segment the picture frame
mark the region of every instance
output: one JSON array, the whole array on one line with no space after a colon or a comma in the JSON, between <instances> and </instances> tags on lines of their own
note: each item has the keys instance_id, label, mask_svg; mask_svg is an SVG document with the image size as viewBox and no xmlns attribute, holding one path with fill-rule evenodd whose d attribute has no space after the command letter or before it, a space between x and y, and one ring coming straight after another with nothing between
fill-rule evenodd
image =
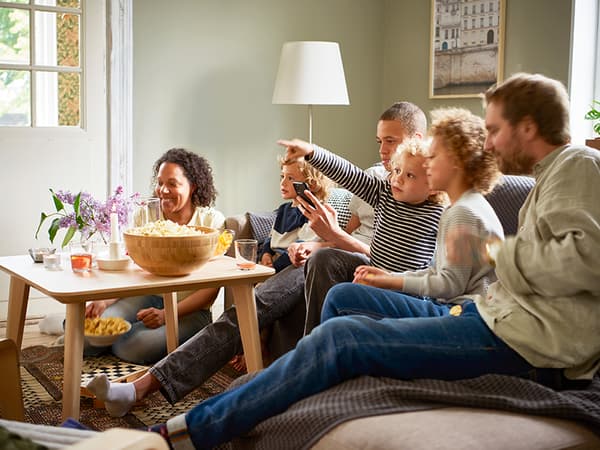
<instances>
[{"instance_id":1,"label":"picture frame","mask_svg":"<svg viewBox=\"0 0 600 450\"><path fill-rule=\"evenodd\" d=\"M504 60L505 8L506 0L431 0L431 28L429 84L429 99L479 97L490 87L503 79Z\"/></svg>"}]
</instances>

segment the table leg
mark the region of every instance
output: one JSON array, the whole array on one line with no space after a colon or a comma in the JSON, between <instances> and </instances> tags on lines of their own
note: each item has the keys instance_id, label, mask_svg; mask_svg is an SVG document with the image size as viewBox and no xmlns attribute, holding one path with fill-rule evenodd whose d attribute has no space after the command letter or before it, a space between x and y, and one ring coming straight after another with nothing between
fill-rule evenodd
<instances>
[{"instance_id":1,"label":"table leg","mask_svg":"<svg viewBox=\"0 0 600 450\"><path fill-rule=\"evenodd\" d=\"M62 416L63 420L72 417L79 420L80 406L80 395L81 373L83 356L84 334L85 302L71 303L66 305L65 341L64 352L64 363L63 402Z\"/></svg>"},{"instance_id":2,"label":"table leg","mask_svg":"<svg viewBox=\"0 0 600 450\"><path fill-rule=\"evenodd\" d=\"M263 369L263 365L255 299L254 294L254 287L251 285L239 285L232 286L232 290L244 353L249 373Z\"/></svg>"},{"instance_id":3,"label":"table leg","mask_svg":"<svg viewBox=\"0 0 600 450\"><path fill-rule=\"evenodd\" d=\"M23 334L29 295L30 286L20 279L14 276L10 278L9 295L6 336L14 342L17 349L19 355L22 344Z\"/></svg>"},{"instance_id":4,"label":"table leg","mask_svg":"<svg viewBox=\"0 0 600 450\"><path fill-rule=\"evenodd\" d=\"M163 295L163 302L165 310L165 324L166 330L167 350L169 353L175 350L178 345L178 327L177 304L177 293L168 293Z\"/></svg>"}]
</instances>

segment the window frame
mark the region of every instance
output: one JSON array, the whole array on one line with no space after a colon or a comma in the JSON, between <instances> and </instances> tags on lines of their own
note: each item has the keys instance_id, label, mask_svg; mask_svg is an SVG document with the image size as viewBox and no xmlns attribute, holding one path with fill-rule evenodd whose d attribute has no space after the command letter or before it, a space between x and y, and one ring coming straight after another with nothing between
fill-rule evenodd
<instances>
[{"instance_id":1,"label":"window frame","mask_svg":"<svg viewBox=\"0 0 600 450\"><path fill-rule=\"evenodd\" d=\"M85 0L79 0L80 4L79 8L35 4L35 0L30 0L28 4L2 1L0 0L0 7L3 7L28 11L29 15L29 64L9 63L0 63L0 70L10 70L27 71L30 75L30 124L21 126L0 126L0 129L38 129L42 128L57 129L76 129L85 128L86 114L84 90L85 82L85 4ZM36 40L35 12L44 12L74 14L79 16L79 56L78 67L51 65L34 64L36 52L35 44ZM36 74L41 72L60 73L78 73L80 78L79 91L79 125L38 125L38 117L36 104L37 92L37 85Z\"/></svg>"}]
</instances>

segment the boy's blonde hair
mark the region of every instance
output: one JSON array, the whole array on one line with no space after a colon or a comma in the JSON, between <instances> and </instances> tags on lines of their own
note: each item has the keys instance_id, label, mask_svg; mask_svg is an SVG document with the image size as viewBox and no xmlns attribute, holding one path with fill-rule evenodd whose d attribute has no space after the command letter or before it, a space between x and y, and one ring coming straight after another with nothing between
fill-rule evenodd
<instances>
[{"instance_id":1,"label":"boy's blonde hair","mask_svg":"<svg viewBox=\"0 0 600 450\"><path fill-rule=\"evenodd\" d=\"M497 182L500 176L496 159L493 153L485 150L484 145L487 134L483 119L463 108L440 108L431 112L432 124L430 130L430 137L441 139L445 148L454 155L463 166L467 184L477 191L483 194L490 192Z\"/></svg>"},{"instance_id":2,"label":"boy's blonde hair","mask_svg":"<svg viewBox=\"0 0 600 450\"><path fill-rule=\"evenodd\" d=\"M311 192L322 202L326 201L329 195L329 192L333 184L330 179L325 176L310 164L306 162L304 158L299 158L291 160L285 160L282 156L277 157L281 166L282 167L287 165L298 164L300 171L305 178L305 182L309 185Z\"/></svg>"},{"instance_id":3,"label":"boy's blonde hair","mask_svg":"<svg viewBox=\"0 0 600 450\"><path fill-rule=\"evenodd\" d=\"M424 159L428 156L429 146L429 142L422 139L414 138L408 138L398 145L396 153L392 156L392 166L399 164L399 160L404 153L415 157L419 156ZM433 203L443 205L448 203L448 198L446 193L442 191L432 191L427 200Z\"/></svg>"}]
</instances>

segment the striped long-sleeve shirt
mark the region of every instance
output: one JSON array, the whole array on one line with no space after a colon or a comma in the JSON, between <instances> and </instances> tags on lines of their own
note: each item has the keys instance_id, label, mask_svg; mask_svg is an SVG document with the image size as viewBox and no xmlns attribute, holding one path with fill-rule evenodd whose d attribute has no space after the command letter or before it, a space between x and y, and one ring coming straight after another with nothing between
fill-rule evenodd
<instances>
[{"instance_id":1,"label":"striped long-sleeve shirt","mask_svg":"<svg viewBox=\"0 0 600 450\"><path fill-rule=\"evenodd\" d=\"M346 160L314 144L314 152L307 161L327 176L374 207L374 233L370 248L370 259L373 266L396 272L421 269L428 267L434 253L439 222L444 206L427 201L418 205L398 201L393 198L390 182L370 175Z\"/></svg>"}]
</instances>

